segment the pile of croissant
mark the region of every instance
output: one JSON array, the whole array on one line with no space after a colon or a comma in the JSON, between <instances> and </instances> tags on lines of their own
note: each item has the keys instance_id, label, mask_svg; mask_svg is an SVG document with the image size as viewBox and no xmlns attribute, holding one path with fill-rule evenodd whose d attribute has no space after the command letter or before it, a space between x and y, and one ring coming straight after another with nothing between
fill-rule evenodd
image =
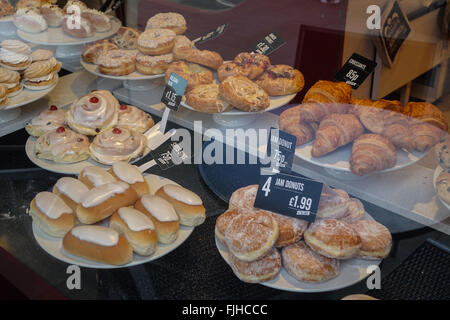
<instances>
[{"instance_id":1,"label":"pile of croissant","mask_svg":"<svg viewBox=\"0 0 450 320\"><path fill-rule=\"evenodd\" d=\"M409 151L416 150L423 153L438 143L445 136L448 129L448 125L441 111L434 105L424 102L409 102L405 107L398 101L380 100L376 101L352 98L352 88L344 82L317 81L306 94L302 104L289 109L280 115L279 124L280 129L297 136L297 145L302 145L312 141L311 157L321 157L332 152L345 145L353 143L350 161L350 168L353 173L360 176L394 167L397 161L397 148Z\"/></svg>"}]
</instances>

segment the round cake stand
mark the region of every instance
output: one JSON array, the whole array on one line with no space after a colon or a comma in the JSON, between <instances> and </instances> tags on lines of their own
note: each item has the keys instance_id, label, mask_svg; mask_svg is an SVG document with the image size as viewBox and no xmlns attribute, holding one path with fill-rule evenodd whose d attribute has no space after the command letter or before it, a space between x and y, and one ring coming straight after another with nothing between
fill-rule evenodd
<instances>
[{"instance_id":1,"label":"round cake stand","mask_svg":"<svg viewBox=\"0 0 450 320\"><path fill-rule=\"evenodd\" d=\"M12 16L8 16L8 17L0 19L0 36L10 38L15 38L16 36L16 27L13 22L13 18Z\"/></svg>"},{"instance_id":2,"label":"round cake stand","mask_svg":"<svg viewBox=\"0 0 450 320\"><path fill-rule=\"evenodd\" d=\"M13 109L5 110L0 110L0 123L3 123L8 122L15 119L19 117L21 113L21 108L17 108Z\"/></svg>"}]
</instances>

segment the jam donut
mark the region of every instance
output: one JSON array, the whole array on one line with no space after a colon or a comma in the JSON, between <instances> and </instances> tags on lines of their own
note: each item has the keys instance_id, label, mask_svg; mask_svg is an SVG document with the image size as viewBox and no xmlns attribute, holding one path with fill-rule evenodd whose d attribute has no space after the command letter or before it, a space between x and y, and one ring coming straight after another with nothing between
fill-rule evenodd
<instances>
[{"instance_id":1,"label":"jam donut","mask_svg":"<svg viewBox=\"0 0 450 320\"><path fill-rule=\"evenodd\" d=\"M171 53L166 54L158 56L154 56L146 55L139 52L136 57L136 67L137 71L143 74L150 75L163 74L168 68L170 64L173 60L173 54Z\"/></svg>"},{"instance_id":2,"label":"jam donut","mask_svg":"<svg viewBox=\"0 0 450 320\"><path fill-rule=\"evenodd\" d=\"M244 212L252 211L254 208L254 204L256 196L258 189L258 185L250 185L245 187L240 188L234 191L231 196L229 202L229 210L233 209L237 209Z\"/></svg>"},{"instance_id":3,"label":"jam donut","mask_svg":"<svg viewBox=\"0 0 450 320\"><path fill-rule=\"evenodd\" d=\"M355 257L359 252L361 245L361 239L355 230L348 224L342 221L331 219L321 220L310 225L304 234L305 242L316 252L329 258L344 259L349 259Z\"/></svg>"},{"instance_id":4,"label":"jam donut","mask_svg":"<svg viewBox=\"0 0 450 320\"><path fill-rule=\"evenodd\" d=\"M116 76L120 76L129 74L135 71L135 62L136 60L135 55L125 50L119 49L104 52L97 60L98 67L99 71L103 74Z\"/></svg>"},{"instance_id":5,"label":"jam donut","mask_svg":"<svg viewBox=\"0 0 450 320\"><path fill-rule=\"evenodd\" d=\"M308 226L308 222L307 221L289 217L278 214L272 213L273 216L277 222L279 229L279 235L277 240L275 244L276 247L282 247L290 245L299 241L302 237Z\"/></svg>"},{"instance_id":6,"label":"jam donut","mask_svg":"<svg viewBox=\"0 0 450 320\"><path fill-rule=\"evenodd\" d=\"M197 111L207 113L220 113L225 112L231 109L233 107L222 99L219 94L219 85L214 83L211 84L206 84L195 86L193 89L186 93L186 101L188 105L189 105Z\"/></svg>"},{"instance_id":7,"label":"jam donut","mask_svg":"<svg viewBox=\"0 0 450 320\"><path fill-rule=\"evenodd\" d=\"M179 35L183 34L187 30L186 21L182 15L177 13L170 12L168 13L159 13L155 15L148 19L145 30L162 28L160 29L168 29Z\"/></svg>"},{"instance_id":8,"label":"jam donut","mask_svg":"<svg viewBox=\"0 0 450 320\"><path fill-rule=\"evenodd\" d=\"M58 106L53 105L47 109L43 111L38 115L32 119L30 123L27 124L25 128L28 133L33 136L38 137L50 131L55 130L59 127L64 126L65 122L65 117L66 111L57 107Z\"/></svg>"},{"instance_id":9,"label":"jam donut","mask_svg":"<svg viewBox=\"0 0 450 320\"><path fill-rule=\"evenodd\" d=\"M190 91L190 90L199 85L204 84L209 84L213 83L213 75L211 71L197 64L193 63L187 63L183 61L176 61L171 63L166 71L165 76L165 80L167 84L172 71L188 81L186 92Z\"/></svg>"},{"instance_id":10,"label":"jam donut","mask_svg":"<svg viewBox=\"0 0 450 320\"><path fill-rule=\"evenodd\" d=\"M138 132L143 133L150 129L155 124L153 119L151 115L135 107L130 105L126 105L122 104L119 108L118 115L118 126L138 131Z\"/></svg>"},{"instance_id":11,"label":"jam donut","mask_svg":"<svg viewBox=\"0 0 450 320\"><path fill-rule=\"evenodd\" d=\"M346 215L349 203L349 195L343 190L337 189L333 189L326 185L324 185L321 195L319 206L317 214L317 219L340 219Z\"/></svg>"},{"instance_id":12,"label":"jam donut","mask_svg":"<svg viewBox=\"0 0 450 320\"><path fill-rule=\"evenodd\" d=\"M291 276L300 281L317 283L329 280L339 275L339 260L328 258L317 253L312 250L302 241L283 248L281 254L284 267Z\"/></svg>"},{"instance_id":13,"label":"jam donut","mask_svg":"<svg viewBox=\"0 0 450 320\"><path fill-rule=\"evenodd\" d=\"M241 214L232 219L225 231L225 242L230 252L240 260L247 261L254 261L259 259L266 255L272 248L278 238L279 232L278 225L275 219L270 213L260 210L256 210L245 214Z\"/></svg>"},{"instance_id":14,"label":"jam donut","mask_svg":"<svg viewBox=\"0 0 450 320\"><path fill-rule=\"evenodd\" d=\"M220 215L216 220L215 229L215 234L218 240L219 240L225 245L226 245L225 238L225 233L226 229L232 220L233 219L237 216L241 214L237 209L230 209Z\"/></svg>"},{"instance_id":15,"label":"jam donut","mask_svg":"<svg viewBox=\"0 0 450 320\"><path fill-rule=\"evenodd\" d=\"M361 247L359 251L358 256L360 258L373 260L374 259L383 259L388 256L392 246L392 238L391 234L387 228L383 225L375 221L365 220L360 220L350 225L357 233L361 239Z\"/></svg>"},{"instance_id":16,"label":"jam donut","mask_svg":"<svg viewBox=\"0 0 450 320\"><path fill-rule=\"evenodd\" d=\"M351 198L348 203L348 206L346 214L339 220L341 220L347 223L351 224L357 221L362 220L365 216L365 210L363 205L361 201L357 199L353 198Z\"/></svg>"},{"instance_id":17,"label":"jam donut","mask_svg":"<svg viewBox=\"0 0 450 320\"><path fill-rule=\"evenodd\" d=\"M89 139L84 135L76 133L69 129L64 127L60 127L55 130L53 130L39 137L35 145L35 155L39 158L53 161L59 163L73 163L85 160L89 157Z\"/></svg>"},{"instance_id":18,"label":"jam donut","mask_svg":"<svg viewBox=\"0 0 450 320\"><path fill-rule=\"evenodd\" d=\"M281 269L281 258L279 253L277 249L273 248L268 254L261 258L255 261L250 262L244 261L238 259L232 254L229 255L230 265L235 275L242 281L249 283L258 283L268 281L274 279L279 273Z\"/></svg>"},{"instance_id":19,"label":"jam donut","mask_svg":"<svg viewBox=\"0 0 450 320\"><path fill-rule=\"evenodd\" d=\"M270 106L270 99L267 93L259 86L244 76L239 75L237 76L231 76L225 79L219 86L219 92L225 101L237 108L246 112L258 112L264 110Z\"/></svg>"},{"instance_id":20,"label":"jam donut","mask_svg":"<svg viewBox=\"0 0 450 320\"><path fill-rule=\"evenodd\" d=\"M242 69L243 75L252 80L259 76L265 71L266 71L271 64L269 58L264 55L256 53L250 53L244 52L239 54L235 57L233 61L236 65Z\"/></svg>"},{"instance_id":21,"label":"jam donut","mask_svg":"<svg viewBox=\"0 0 450 320\"><path fill-rule=\"evenodd\" d=\"M110 165L117 161L125 161L127 162L140 156L144 153L145 148L147 144L147 140L145 136L138 132L122 127L115 127L104 131L97 135L89 147L90 154L92 158L101 163Z\"/></svg>"},{"instance_id":22,"label":"jam donut","mask_svg":"<svg viewBox=\"0 0 450 320\"><path fill-rule=\"evenodd\" d=\"M285 65L275 65L262 74L256 78L255 82L267 92L271 96L277 96L293 94L298 92L302 90L305 83L303 75L300 71L289 66Z\"/></svg>"},{"instance_id":23,"label":"jam donut","mask_svg":"<svg viewBox=\"0 0 450 320\"><path fill-rule=\"evenodd\" d=\"M66 122L72 129L80 133L88 135L96 135L102 131L117 125L118 117L119 102L109 91L103 90L97 90L84 96L73 102L66 115Z\"/></svg>"},{"instance_id":24,"label":"jam donut","mask_svg":"<svg viewBox=\"0 0 450 320\"><path fill-rule=\"evenodd\" d=\"M161 55L166 54L171 52L174 46L175 38L176 34L172 31L167 29L150 29L140 34L138 40L138 44L137 49L144 54L151 55Z\"/></svg>"}]
</instances>

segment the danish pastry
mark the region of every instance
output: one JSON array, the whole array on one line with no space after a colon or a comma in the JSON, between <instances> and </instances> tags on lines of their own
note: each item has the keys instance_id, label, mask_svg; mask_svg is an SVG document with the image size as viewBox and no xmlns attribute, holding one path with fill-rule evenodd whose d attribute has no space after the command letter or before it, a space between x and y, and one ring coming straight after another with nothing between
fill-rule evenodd
<instances>
[{"instance_id":1,"label":"danish pastry","mask_svg":"<svg viewBox=\"0 0 450 320\"><path fill-rule=\"evenodd\" d=\"M85 160L89 157L89 139L84 135L76 133L69 129L64 127L58 127L57 129L48 132L37 139L34 152L37 157L41 159L51 160L58 163L73 163Z\"/></svg>"},{"instance_id":2,"label":"danish pastry","mask_svg":"<svg viewBox=\"0 0 450 320\"><path fill-rule=\"evenodd\" d=\"M242 281L249 283L258 283L268 281L274 279L279 273L281 269L281 258L279 253L277 249L272 248L270 252L263 257L257 260L249 262L240 260L238 259L232 254L229 255L230 265L235 275Z\"/></svg>"},{"instance_id":3,"label":"danish pastry","mask_svg":"<svg viewBox=\"0 0 450 320\"><path fill-rule=\"evenodd\" d=\"M350 225L357 233L361 239L361 246L358 255L359 258L368 259L383 259L388 256L392 246L392 238L391 234L387 228L383 225L375 221L365 220L360 220Z\"/></svg>"},{"instance_id":4,"label":"danish pastry","mask_svg":"<svg viewBox=\"0 0 450 320\"><path fill-rule=\"evenodd\" d=\"M114 37L112 39L115 44L121 49L132 50L137 49L137 40L141 32L136 29L129 27L120 27L118 31Z\"/></svg>"},{"instance_id":5,"label":"danish pastry","mask_svg":"<svg viewBox=\"0 0 450 320\"><path fill-rule=\"evenodd\" d=\"M158 56L154 56L146 55L139 52L136 56L136 67L137 71L143 74L149 75L162 74L167 70L170 64L173 60L173 54L171 53L166 54Z\"/></svg>"},{"instance_id":6,"label":"danish pastry","mask_svg":"<svg viewBox=\"0 0 450 320\"><path fill-rule=\"evenodd\" d=\"M222 82L228 77L231 76L237 76L239 75L246 76L246 72L234 62L230 61L226 61L228 62L224 62L217 70L217 73L219 81Z\"/></svg>"},{"instance_id":7,"label":"danish pastry","mask_svg":"<svg viewBox=\"0 0 450 320\"><path fill-rule=\"evenodd\" d=\"M190 91L190 90L199 85L204 84L211 84L213 81L213 76L211 71L197 64L193 63L187 63L183 61L176 61L171 63L165 73L165 79L166 83L167 83L172 72L173 72L180 76L188 81L186 92Z\"/></svg>"},{"instance_id":8,"label":"danish pastry","mask_svg":"<svg viewBox=\"0 0 450 320\"><path fill-rule=\"evenodd\" d=\"M243 76L230 76L223 81L219 86L219 92L222 98L227 102L239 109L248 112L258 112L264 110L270 106L270 99L267 93L255 83Z\"/></svg>"},{"instance_id":9,"label":"danish pastry","mask_svg":"<svg viewBox=\"0 0 450 320\"><path fill-rule=\"evenodd\" d=\"M187 30L186 21L184 17L181 14L172 12L166 13L159 13L155 15L148 19L145 30L162 28L160 29L168 29L174 32L175 34L180 35L184 33Z\"/></svg>"},{"instance_id":10,"label":"danish pastry","mask_svg":"<svg viewBox=\"0 0 450 320\"><path fill-rule=\"evenodd\" d=\"M144 54L151 55L161 55L169 53L172 51L176 34L172 31L168 29L148 29L139 35L138 40L138 44L137 49Z\"/></svg>"},{"instance_id":11,"label":"danish pastry","mask_svg":"<svg viewBox=\"0 0 450 320\"><path fill-rule=\"evenodd\" d=\"M185 95L187 104L193 108L197 111L207 113L220 113L225 112L233 108L232 106L223 100L219 94L219 85L214 83L210 84L205 84L196 86Z\"/></svg>"},{"instance_id":12,"label":"danish pastry","mask_svg":"<svg viewBox=\"0 0 450 320\"><path fill-rule=\"evenodd\" d=\"M99 57L103 56L108 52L119 48L116 45L110 41L112 40L106 39L108 40L99 40L95 42L84 47L82 54L82 56L83 60L89 63L97 64L97 59L98 61Z\"/></svg>"},{"instance_id":13,"label":"danish pastry","mask_svg":"<svg viewBox=\"0 0 450 320\"><path fill-rule=\"evenodd\" d=\"M175 59L181 60L185 60L191 53L194 48L194 46L193 42L189 40L186 36L181 35L177 35L175 38L174 42L173 53Z\"/></svg>"},{"instance_id":14,"label":"danish pastry","mask_svg":"<svg viewBox=\"0 0 450 320\"><path fill-rule=\"evenodd\" d=\"M435 148L437 158L441 167L445 169L450 169L450 139L447 135L447 138L442 142L436 145Z\"/></svg>"},{"instance_id":15,"label":"danish pastry","mask_svg":"<svg viewBox=\"0 0 450 320\"><path fill-rule=\"evenodd\" d=\"M250 53L244 52L239 54L235 57L233 61L236 65L242 69L243 75L252 80L256 78L269 68L271 64L269 59L267 56L257 53Z\"/></svg>"},{"instance_id":16,"label":"danish pastry","mask_svg":"<svg viewBox=\"0 0 450 320\"><path fill-rule=\"evenodd\" d=\"M212 51L206 50L191 49L188 54L185 55L184 60L202 65L213 69L217 69L223 64L223 60L220 54L216 52Z\"/></svg>"},{"instance_id":17,"label":"danish pastry","mask_svg":"<svg viewBox=\"0 0 450 320\"><path fill-rule=\"evenodd\" d=\"M9 2L8 0L1 0L0 3L0 17L10 16L10 15L14 14L15 11L13 7Z\"/></svg>"},{"instance_id":18,"label":"danish pastry","mask_svg":"<svg viewBox=\"0 0 450 320\"><path fill-rule=\"evenodd\" d=\"M147 139L142 133L118 126L103 131L96 136L89 147L90 154L92 158L101 163L110 165L117 161L129 161L143 155L147 143Z\"/></svg>"},{"instance_id":19,"label":"danish pastry","mask_svg":"<svg viewBox=\"0 0 450 320\"><path fill-rule=\"evenodd\" d=\"M107 75L120 76L126 75L131 73L135 71L136 61L135 55L125 50L119 49L107 51L97 58L98 70L102 73Z\"/></svg>"},{"instance_id":20,"label":"danish pastry","mask_svg":"<svg viewBox=\"0 0 450 320\"><path fill-rule=\"evenodd\" d=\"M60 127L64 126L65 122L65 115L66 111L57 107L58 106L53 105L47 109L43 111L37 116L32 119L30 123L25 126L26 131L32 136L39 137L48 132L55 130Z\"/></svg>"},{"instance_id":21,"label":"danish pastry","mask_svg":"<svg viewBox=\"0 0 450 320\"><path fill-rule=\"evenodd\" d=\"M138 131L138 132L143 133L155 125L154 121L151 115L133 106L129 105L122 104L119 108L118 115L118 126Z\"/></svg>"},{"instance_id":22,"label":"danish pastry","mask_svg":"<svg viewBox=\"0 0 450 320\"><path fill-rule=\"evenodd\" d=\"M258 77L256 78L255 83L265 90L270 96L279 96L293 94L299 92L303 89L305 83L303 75L300 71L289 66L285 65L276 65L271 67Z\"/></svg>"}]
</instances>

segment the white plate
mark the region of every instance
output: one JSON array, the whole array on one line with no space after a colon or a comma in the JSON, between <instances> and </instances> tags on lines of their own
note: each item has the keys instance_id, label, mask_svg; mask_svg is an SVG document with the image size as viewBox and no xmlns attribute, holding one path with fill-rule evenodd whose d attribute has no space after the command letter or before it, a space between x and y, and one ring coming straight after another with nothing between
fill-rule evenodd
<instances>
[{"instance_id":1,"label":"white plate","mask_svg":"<svg viewBox=\"0 0 450 320\"><path fill-rule=\"evenodd\" d=\"M326 168L338 171L342 171L351 173L349 161L351 156L352 147L352 143L346 145L324 156L317 158L311 157L311 151L313 142L297 147L295 154L300 158L310 163ZM426 152L421 153L416 151L408 152L404 150L397 149L397 162L394 167L378 172L387 172L397 170L411 165L423 158L426 154Z\"/></svg>"},{"instance_id":2,"label":"white plate","mask_svg":"<svg viewBox=\"0 0 450 320\"><path fill-rule=\"evenodd\" d=\"M271 96L270 99L270 106L264 110L263 110L259 112L247 112L234 108L229 111L221 113L217 113L217 114L224 115L236 116L237 115L244 115L261 113L273 110L278 108L289 103L296 95L297 93L294 94L281 96ZM182 99L181 105L188 109L195 111L197 111L185 102L185 97L183 97L183 101Z\"/></svg>"},{"instance_id":3,"label":"white plate","mask_svg":"<svg viewBox=\"0 0 450 320\"><path fill-rule=\"evenodd\" d=\"M152 256L143 256L133 253L133 261L123 266L118 266L100 263L79 257L71 254L65 251L62 246L62 238L52 237L46 234L38 228L34 222L32 228L33 234L40 247L49 254L57 259L70 264L74 264L83 267L102 269L125 268L153 261L166 255L178 247L190 236L194 229L193 227L180 226L178 238L171 244L158 244L156 251ZM100 224L107 226L109 223L104 222ZM170 180L168 180L172 183L177 184Z\"/></svg>"},{"instance_id":4,"label":"white plate","mask_svg":"<svg viewBox=\"0 0 450 320\"><path fill-rule=\"evenodd\" d=\"M30 90L24 87L23 88L22 92L17 95L13 97L8 98L8 103L6 107L0 109L1 110L8 110L20 107L27 104L31 103L44 97L53 90L58 82L57 78L52 86L46 89L42 90Z\"/></svg>"},{"instance_id":5,"label":"white plate","mask_svg":"<svg viewBox=\"0 0 450 320\"><path fill-rule=\"evenodd\" d=\"M436 187L436 183L437 179L439 176L444 170L440 165L438 165L434 173L433 180L433 184L435 191L437 190ZM449 210L450 210L450 204L448 204L442 199L441 199L438 194L438 197L442 204Z\"/></svg>"},{"instance_id":6,"label":"white plate","mask_svg":"<svg viewBox=\"0 0 450 320\"><path fill-rule=\"evenodd\" d=\"M111 19L112 25L111 29L107 32L95 32L93 36L84 38L79 38L73 37L64 32L61 28L49 28L45 31L40 33L29 33L22 30L17 29L17 35L23 40L27 41L31 43L42 45L79 45L92 42L103 39L107 38L117 33L117 32L121 26L121 22L117 18L113 17Z\"/></svg>"},{"instance_id":7,"label":"white plate","mask_svg":"<svg viewBox=\"0 0 450 320\"><path fill-rule=\"evenodd\" d=\"M106 78L118 80L147 80L160 78L165 76L165 74L149 75L145 75L135 71L130 74L122 76L113 76L104 74L100 72L95 64L87 63L81 59L80 58L80 62L83 67L89 72L95 75Z\"/></svg>"},{"instance_id":8,"label":"white plate","mask_svg":"<svg viewBox=\"0 0 450 320\"><path fill-rule=\"evenodd\" d=\"M316 283L311 283L299 281L294 278L282 267L280 273L273 279L259 284L272 288L286 291L307 293L332 291L347 287L357 283L364 279L369 275L367 272L367 268L372 265L378 266L382 260L348 259L350 260L340 260L340 274L335 278L324 282ZM227 264L230 264L228 249L216 237L215 242L220 254ZM366 219L373 220L371 216L366 213Z\"/></svg>"}]
</instances>

